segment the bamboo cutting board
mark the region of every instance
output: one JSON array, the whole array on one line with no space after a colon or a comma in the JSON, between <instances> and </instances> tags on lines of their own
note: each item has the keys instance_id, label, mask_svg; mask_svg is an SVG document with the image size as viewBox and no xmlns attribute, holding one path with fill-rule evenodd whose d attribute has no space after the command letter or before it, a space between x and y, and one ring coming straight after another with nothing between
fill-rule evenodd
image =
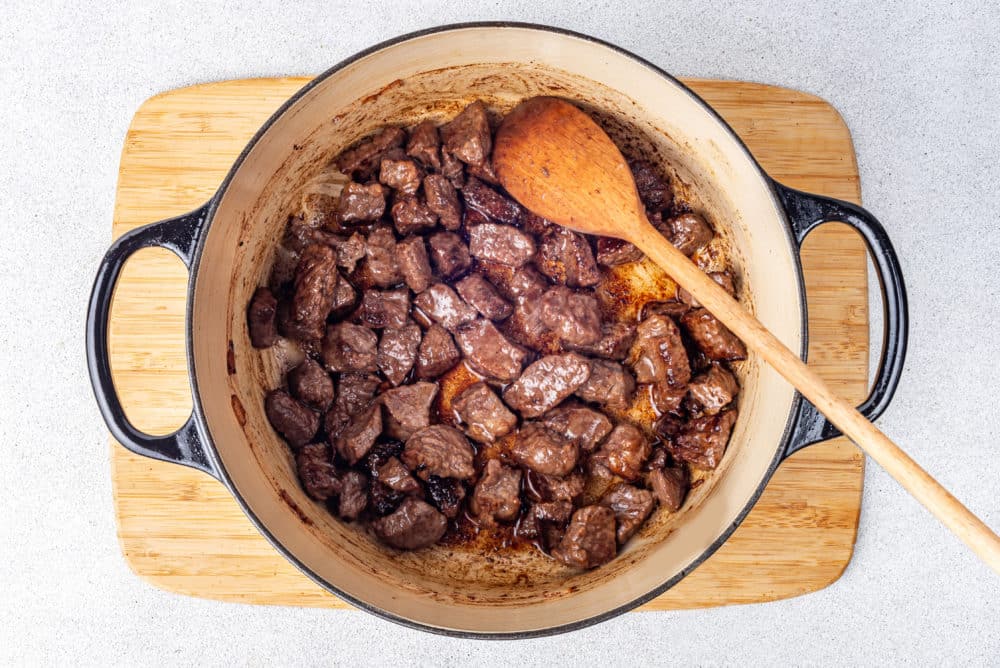
<instances>
[{"instance_id":1,"label":"bamboo cutting board","mask_svg":"<svg viewBox=\"0 0 1000 668\"><path fill-rule=\"evenodd\" d=\"M197 471L136 456L112 441L111 469L119 536L126 561L138 575L162 589L202 597L239 602L330 607L348 607L296 570L259 535L221 483ZM835 582L851 559L860 509L864 459L858 450L842 438L802 450L783 463L746 521L714 556L665 594L643 609L677 609L774 600L813 592ZM135 227L185 212L209 199L239 152L262 122L308 79L296 78L220 82L167 92L145 102L136 114L127 135L121 161L113 233L115 237ZM184 421L192 408L182 344L187 273L180 261L165 250L141 250L126 266L116 293L109 333L115 381L130 419L140 428L155 434L169 433ZM794 188L859 202L859 180L849 131L836 111L823 100L795 91L750 83L692 80L686 82L726 118L771 175ZM809 237L803 255L809 305L810 363L846 398L860 402L867 390L868 326L865 250L860 238L843 225L827 225Z\"/></svg>"}]
</instances>

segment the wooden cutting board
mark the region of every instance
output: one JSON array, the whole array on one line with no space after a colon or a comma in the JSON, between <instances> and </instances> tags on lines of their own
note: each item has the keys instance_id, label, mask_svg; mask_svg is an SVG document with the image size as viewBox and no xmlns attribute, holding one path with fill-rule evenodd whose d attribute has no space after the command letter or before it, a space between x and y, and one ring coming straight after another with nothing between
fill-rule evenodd
<instances>
[{"instance_id":1,"label":"wooden cutting board","mask_svg":"<svg viewBox=\"0 0 1000 668\"><path fill-rule=\"evenodd\" d=\"M347 607L296 570L260 536L222 485L208 476L187 468L135 456L112 440L111 469L119 536L126 561L139 576L166 590L219 600L304 606ZM694 573L643 609L677 609L774 600L814 592L836 581L851 558L859 518L864 459L858 450L842 438L802 450L783 463L757 504L730 540ZM132 228L190 210L210 198L240 150L263 121L308 79L292 78L216 82L168 92L146 101L137 112L126 137L121 162L113 231L115 238ZM141 250L127 265L117 290L110 331L114 378L131 421L151 433L168 433L182 423L192 408L182 342L187 271L167 250ZM689 80L688 84L726 117L770 174L792 187L859 202L859 179L849 131L836 111L819 98L791 90L741 82ZM860 238L843 225L827 225L808 239L803 255L809 304L810 362L847 399L861 400L867 391L868 325L865 250Z\"/></svg>"}]
</instances>

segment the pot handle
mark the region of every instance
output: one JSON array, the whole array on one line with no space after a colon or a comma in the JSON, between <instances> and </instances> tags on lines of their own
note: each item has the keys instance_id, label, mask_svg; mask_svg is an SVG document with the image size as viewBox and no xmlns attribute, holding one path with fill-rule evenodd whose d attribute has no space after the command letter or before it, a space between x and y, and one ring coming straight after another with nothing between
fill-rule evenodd
<instances>
[{"instance_id":1,"label":"pot handle","mask_svg":"<svg viewBox=\"0 0 1000 668\"><path fill-rule=\"evenodd\" d=\"M207 204L189 213L134 229L118 238L110 247L99 266L90 298L86 326L86 349L89 372L99 409L112 435L123 445L134 453L160 460L186 465L218 477L200 436L194 411L180 428L171 434L160 436L147 435L132 425L125 414L113 383L108 346L108 328L111 304L121 269L129 257L138 250L154 246L170 249L190 268L193 254L208 208Z\"/></svg>"},{"instance_id":2,"label":"pot handle","mask_svg":"<svg viewBox=\"0 0 1000 668\"><path fill-rule=\"evenodd\" d=\"M775 189L783 204L799 246L814 228L827 222L841 222L854 228L864 239L877 271L883 303L884 323L882 352L877 373L869 397L857 408L870 422L876 419L888 408L901 376L906 352L908 332L908 310L904 282L897 256L883 226L870 212L852 203L798 191L774 181ZM808 401L801 400L791 436L785 453L785 457L808 445L839 436L842 432L833 425Z\"/></svg>"}]
</instances>

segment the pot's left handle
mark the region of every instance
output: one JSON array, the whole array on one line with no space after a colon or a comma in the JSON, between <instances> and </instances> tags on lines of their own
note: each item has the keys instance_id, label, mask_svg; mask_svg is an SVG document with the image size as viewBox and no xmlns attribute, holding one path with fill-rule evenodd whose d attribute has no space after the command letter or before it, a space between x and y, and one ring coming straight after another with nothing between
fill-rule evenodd
<instances>
[{"instance_id":1,"label":"pot's left handle","mask_svg":"<svg viewBox=\"0 0 1000 668\"><path fill-rule=\"evenodd\" d=\"M150 247L162 247L173 251L190 270L193 253L208 210L207 204L189 213L132 230L115 241L102 260L97 273L90 299L86 327L86 344L89 372L99 409L111 433L120 443L133 452L156 459L186 465L219 477L202 442L193 412L178 430L168 435L155 436L144 433L131 424L124 412L113 382L108 345L108 330L110 311L116 285L123 266L129 257L138 250Z\"/></svg>"}]
</instances>

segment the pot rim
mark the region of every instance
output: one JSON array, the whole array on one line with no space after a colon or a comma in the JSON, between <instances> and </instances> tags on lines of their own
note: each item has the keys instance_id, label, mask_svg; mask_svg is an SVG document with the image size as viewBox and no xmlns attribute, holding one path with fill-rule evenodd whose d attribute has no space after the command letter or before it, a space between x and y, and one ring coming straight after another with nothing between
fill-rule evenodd
<instances>
[{"instance_id":1,"label":"pot rim","mask_svg":"<svg viewBox=\"0 0 1000 668\"><path fill-rule=\"evenodd\" d=\"M806 360L808 348L808 313L802 265L794 232L774 181L761 166L740 137L715 109L679 80L651 62L621 47L598 38L563 28L528 22L493 21L451 23L407 33L385 40L345 58L314 78L285 101L262 125L244 147L206 207L192 252L188 288L189 297L185 309L185 343L192 398L193 419L216 477L223 483L255 527L281 555L322 588L363 611L406 627L449 637L493 640L538 638L582 629L610 619L650 601L671 588L715 553L731 536L754 507L784 457L800 413L801 395L795 391L782 436L775 446L775 453L758 486L734 520L702 554L665 582L627 603L588 618L560 625L527 631L489 633L433 626L397 615L346 593L329 583L301 561L274 536L252 510L236 488L219 456L205 419L194 356L193 296L208 230L224 193L254 147L280 117L310 91L335 73L370 55L392 46L429 35L471 29L520 29L552 33L581 40L615 52L654 72L682 90L728 132L755 168L784 223L783 228L795 271L800 308L801 347L798 355Z\"/></svg>"}]
</instances>

